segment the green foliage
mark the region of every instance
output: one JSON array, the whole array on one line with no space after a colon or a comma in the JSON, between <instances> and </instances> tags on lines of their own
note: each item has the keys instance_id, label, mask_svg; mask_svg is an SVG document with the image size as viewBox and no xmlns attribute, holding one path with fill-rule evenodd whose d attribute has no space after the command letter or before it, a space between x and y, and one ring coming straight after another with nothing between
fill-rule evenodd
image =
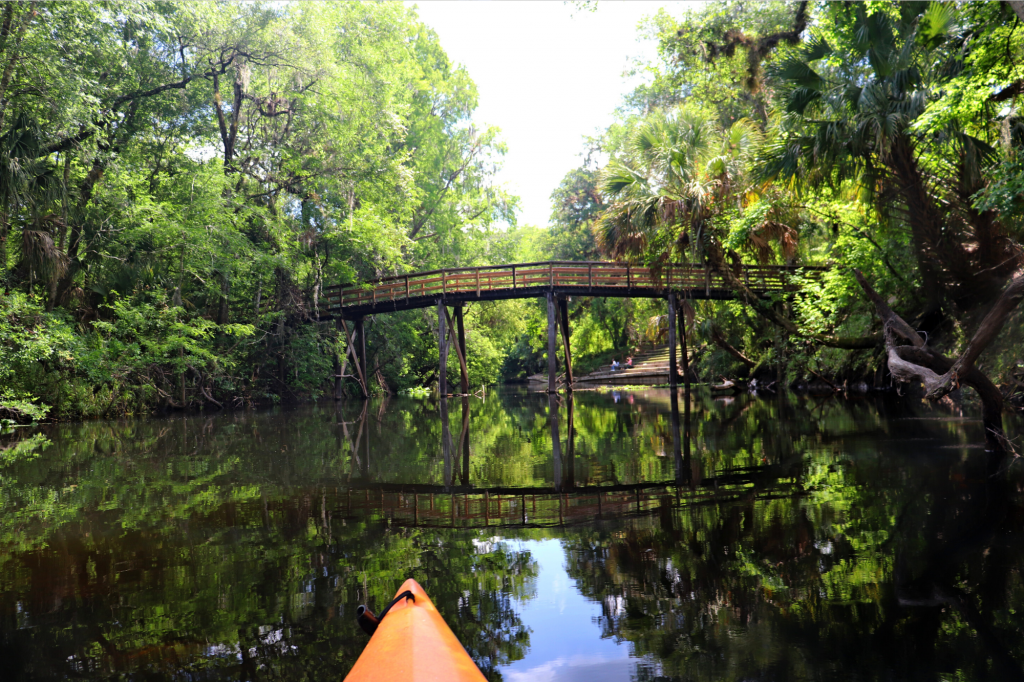
<instances>
[{"instance_id":1,"label":"green foliage","mask_svg":"<svg viewBox=\"0 0 1024 682\"><path fill-rule=\"evenodd\" d=\"M71 321L64 311L47 312L19 292L0 298L0 368L0 381L5 387L4 408L37 420L50 408L36 405L40 395L51 398L58 416L97 416L134 413L156 403L161 396L170 401L170 395L186 380L191 393L232 380L237 355L224 347L219 337L242 339L253 335L252 325L238 324L218 325L206 319L188 316L182 308L168 306L165 301L152 301L141 295L128 299L117 298L109 307L109 319L95 321L87 330ZM23 396L38 396L29 401Z\"/></svg>"},{"instance_id":2,"label":"green foliage","mask_svg":"<svg viewBox=\"0 0 1024 682\"><path fill-rule=\"evenodd\" d=\"M335 329L320 323L325 287L398 272L512 260L516 201L492 182L505 150L498 131L470 124L478 95L465 69L451 65L435 34L407 6L330 3L226 4L140 2L124 5L9 6L12 40L0 45L0 69L9 71L0 126L0 279L19 308L0 332L9 361L0 372L4 401L36 399L54 406L57 417L136 413L152 409L316 397L327 391L345 343ZM388 383L399 388L423 380L423 359L380 333L369 344ZM470 368L475 383L494 382L503 356L503 332L474 322L467 333L479 351ZM430 321L413 316L394 324L407 337L430 339ZM26 62L39 69L12 68Z\"/></svg>"},{"instance_id":3,"label":"green foliage","mask_svg":"<svg viewBox=\"0 0 1024 682\"><path fill-rule=\"evenodd\" d=\"M585 143L587 161L554 187L549 225L515 227L516 200L494 182L506 149L498 130L473 120L478 93L466 69L450 62L435 33L407 5L324 3L140 3L122 5L71 3L8 6L11 39L0 45L0 70L10 75L0 96L0 281L9 313L1 324L0 395L9 414L24 422L47 413L59 418L316 398L330 392L348 341L324 316L327 287L419 270L549 259L623 258L657 267L668 261L699 261L724 270L739 262L834 265L830 274L785 301L700 305L698 315L722 334L698 336L698 372L743 371L722 338L754 363L787 371L869 372L878 359L821 347L817 342L876 338L875 321L847 268L858 267L908 317L928 318L930 342L949 345L963 335L973 311L989 305L1018 263L1022 226L1019 111L1024 43L1010 7L995 3L822 3L715 3L672 16L663 9L643 23L641 36L658 42L658 58L632 68L644 83L626 97L613 125ZM469 305L465 318L470 380L473 387L542 370L546 352L546 310L531 301ZM437 316L425 309L367 320L371 392L432 385L437 379ZM664 314L653 302L574 300L570 327L580 366L590 367L615 352L651 342L652 320Z\"/></svg>"},{"instance_id":4,"label":"green foliage","mask_svg":"<svg viewBox=\"0 0 1024 682\"><path fill-rule=\"evenodd\" d=\"M995 211L1011 226L1017 240L1024 239L1024 161L1018 158L1012 161L1003 162L993 172L993 181L974 195L973 207L980 212Z\"/></svg>"},{"instance_id":5,"label":"green foliage","mask_svg":"<svg viewBox=\"0 0 1024 682\"><path fill-rule=\"evenodd\" d=\"M33 459L39 456L39 450L43 449L53 443L45 435L37 433L24 439L17 440L12 443L0 446L0 469Z\"/></svg>"},{"instance_id":6,"label":"green foliage","mask_svg":"<svg viewBox=\"0 0 1024 682\"><path fill-rule=\"evenodd\" d=\"M545 254L543 259L578 261L601 260L593 229L594 221L606 207L597 189L597 174L593 169L579 168L568 172L551 195L553 211L541 250Z\"/></svg>"},{"instance_id":7,"label":"green foliage","mask_svg":"<svg viewBox=\"0 0 1024 682\"><path fill-rule=\"evenodd\" d=\"M610 207L596 219L598 240L606 255L644 263L703 258L721 271L743 262L831 265L831 271L816 283L797 277L803 291L790 300L776 300L768 311L756 304L703 304L697 314L720 333L699 335L696 369L701 375L745 371L732 352L739 348L759 368L794 380L810 371L855 377L873 372L884 358L829 347L869 346L879 337L874 313L850 272L857 267L907 319L916 317L933 345L951 348L973 323L974 311L988 307L1020 264L1019 150L1022 138L1019 110L1023 38L1010 7L993 3L828 3L806 6L794 3L717 3L672 18L663 10L646 22L646 36L659 40L659 58L633 69L648 79L627 98L617 121L591 146L611 155L598 186ZM595 327L580 319L581 330Z\"/></svg>"}]
</instances>

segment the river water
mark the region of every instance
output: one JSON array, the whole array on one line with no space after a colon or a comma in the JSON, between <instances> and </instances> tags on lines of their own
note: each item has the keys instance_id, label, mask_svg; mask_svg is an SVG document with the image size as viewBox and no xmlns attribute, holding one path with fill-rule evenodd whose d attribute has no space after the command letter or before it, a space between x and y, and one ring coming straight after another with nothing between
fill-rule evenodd
<instances>
[{"instance_id":1,"label":"river water","mask_svg":"<svg viewBox=\"0 0 1024 682\"><path fill-rule=\"evenodd\" d=\"M0 438L0 678L14 680L342 680L368 640L354 621L358 604L380 610L407 577L418 579L488 679L513 681L782 680L1020 680L1024 655L1023 463L985 454L980 422L956 410L912 404L897 398L697 396L674 412L667 390L580 392L571 400L506 388L481 398L445 402L407 398L128 421L58 425Z\"/></svg>"}]
</instances>

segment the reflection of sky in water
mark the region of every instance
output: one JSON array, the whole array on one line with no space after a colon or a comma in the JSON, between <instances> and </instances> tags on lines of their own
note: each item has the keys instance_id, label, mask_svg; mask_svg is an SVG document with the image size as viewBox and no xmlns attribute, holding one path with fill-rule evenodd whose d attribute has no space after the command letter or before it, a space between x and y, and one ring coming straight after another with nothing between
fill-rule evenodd
<instances>
[{"instance_id":1,"label":"reflection of sky in water","mask_svg":"<svg viewBox=\"0 0 1024 682\"><path fill-rule=\"evenodd\" d=\"M529 650L524 658L500 670L507 682L597 682L630 680L637 661L629 658L628 645L615 643L613 639L602 639L600 627L596 621L601 614L601 605L582 597L565 569L565 554L558 540L524 541L520 546L529 551L538 564L536 597L517 606L523 620L531 629Z\"/></svg>"}]
</instances>

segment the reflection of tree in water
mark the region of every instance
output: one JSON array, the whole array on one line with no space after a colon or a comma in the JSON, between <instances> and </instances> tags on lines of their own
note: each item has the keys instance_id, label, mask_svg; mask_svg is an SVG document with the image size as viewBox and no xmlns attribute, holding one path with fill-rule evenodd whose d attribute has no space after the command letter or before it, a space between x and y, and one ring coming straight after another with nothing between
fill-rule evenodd
<instances>
[{"instance_id":1,"label":"reflection of tree in water","mask_svg":"<svg viewBox=\"0 0 1024 682\"><path fill-rule=\"evenodd\" d=\"M401 526L380 510L360 517L346 512L352 480L444 481L440 426L429 403L420 415L403 409L327 410L56 427L40 457L0 468L0 670L13 679L342 679L366 643L352 616L357 604L379 609L407 576L419 579L467 648L492 679L529 647L529 629L514 609L534 592L535 561L513 544L491 543L490 533ZM1012 535L1022 519L1015 476L988 479L981 452L934 449L964 437L960 424L904 420L885 403L822 400L717 402L695 397L681 498L669 491L658 512L627 522L610 519L560 531L579 590L602 603L605 634L629 641L643 659L639 679L935 679L946 674L974 680L1008 676L1022 657L1020 551ZM648 475L675 480L668 415L654 393L627 406L582 393L575 402L575 486ZM472 485L488 477L552 484L547 396L521 398L506 412L499 401L472 404ZM707 488L728 472L742 472L744 484L687 501L688 482ZM560 436L569 437L565 407ZM451 424L460 433L458 405Z\"/></svg>"},{"instance_id":2,"label":"reflection of tree in water","mask_svg":"<svg viewBox=\"0 0 1024 682\"><path fill-rule=\"evenodd\" d=\"M355 605L365 601L378 606L388 601L400 580L412 575L426 585L439 609L484 670L521 658L530 638L513 606L515 599L528 599L537 567L528 554L503 545L484 555L473 552L472 537L430 532L392 532L380 524L357 528L333 524L330 544L322 527L309 532L320 511L300 503L274 506L264 527L259 510L237 507L227 511L238 525L225 534L215 529L220 519L198 518L160 530L123 533L100 522L70 525L50 536L51 547L10 557L24 567L16 579L4 581L2 650L5 679L57 678L72 674L89 678L156 673L169 679L254 679L267 675L285 679L308 679L312 676L343 677L367 641L353 620Z\"/></svg>"},{"instance_id":3,"label":"reflection of tree in water","mask_svg":"<svg viewBox=\"0 0 1024 682\"><path fill-rule=\"evenodd\" d=\"M7 679L342 679L367 642L354 620L354 607L363 602L379 609L407 576L419 580L480 665L497 679L494 668L522 656L530 636L512 605L532 596L536 565L528 553L503 543L477 552L482 536L463 531L395 528L382 517L344 519L342 494L348 451L339 447L331 412L306 412L281 419L188 420L60 427L52 435L55 445L36 459L0 470L0 677Z\"/></svg>"},{"instance_id":4,"label":"reflection of tree in water","mask_svg":"<svg viewBox=\"0 0 1024 682\"><path fill-rule=\"evenodd\" d=\"M827 419L814 435L805 419L787 422L806 425L796 430L779 423L765 424L762 441L768 461L789 460L795 442L804 457L790 472L798 482L799 494L778 500L753 488L744 499L679 508L669 496L657 516L568 534L564 544L570 573L584 595L601 603L604 635L630 642L640 680L841 679L1020 679L1024 650L1024 586L1020 578L1021 551L1014 535L1024 518L1019 497L1019 474L990 476L983 453L931 449L917 454L896 443L870 453L857 442L864 439L847 419ZM911 442L938 439L922 422L902 422L900 436ZM811 437L829 446L810 449L800 446ZM783 445L776 456L769 443Z\"/></svg>"},{"instance_id":5,"label":"reflection of tree in water","mask_svg":"<svg viewBox=\"0 0 1024 682\"><path fill-rule=\"evenodd\" d=\"M488 679L495 680L502 679L498 668L523 658L529 647L529 630L516 610L517 603L534 597L537 566L528 551L516 550L506 542L474 541L475 552L467 552L463 544L448 551L448 560L431 572L435 576L430 584L441 587L436 603L455 633ZM423 566L431 570L430 560L424 555Z\"/></svg>"}]
</instances>

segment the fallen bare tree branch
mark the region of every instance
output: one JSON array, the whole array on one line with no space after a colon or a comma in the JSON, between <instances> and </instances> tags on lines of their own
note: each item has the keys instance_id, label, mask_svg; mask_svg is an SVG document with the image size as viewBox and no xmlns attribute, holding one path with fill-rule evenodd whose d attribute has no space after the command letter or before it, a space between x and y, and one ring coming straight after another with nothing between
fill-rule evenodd
<instances>
[{"instance_id":1,"label":"fallen bare tree branch","mask_svg":"<svg viewBox=\"0 0 1024 682\"><path fill-rule=\"evenodd\" d=\"M1003 294L983 321L967 349L954 361L928 348L923 338L893 310L871 286L859 270L853 269L854 274L867 296L875 305L876 311L883 323L889 372L899 381L923 383L929 400L938 401L962 383L974 389L982 401L982 418L989 449L1005 451L1008 443L1002 428L1003 396L997 387L973 363L1002 327L1006 319L1024 295L1024 276L1018 275L1004 290ZM896 337L901 337L912 345L897 345Z\"/></svg>"},{"instance_id":2,"label":"fallen bare tree branch","mask_svg":"<svg viewBox=\"0 0 1024 682\"><path fill-rule=\"evenodd\" d=\"M940 398L956 388L961 377L972 370L977 359L999 333L1010 315L1024 298L1024 274L1019 274L1007 286L983 320L969 343L953 365L928 392L928 397L932 399Z\"/></svg>"}]
</instances>

